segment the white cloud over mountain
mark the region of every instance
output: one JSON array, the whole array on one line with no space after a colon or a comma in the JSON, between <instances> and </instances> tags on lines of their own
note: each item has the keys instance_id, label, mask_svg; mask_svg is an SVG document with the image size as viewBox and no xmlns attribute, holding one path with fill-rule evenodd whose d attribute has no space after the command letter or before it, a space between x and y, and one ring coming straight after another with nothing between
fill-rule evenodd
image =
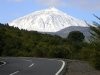
<instances>
[{"instance_id":1,"label":"white cloud over mountain","mask_svg":"<svg viewBox=\"0 0 100 75\"><path fill-rule=\"evenodd\" d=\"M40 6L53 7L62 7L71 8L75 8L84 10L93 11L98 11L99 10L100 12L100 0L29 0L35 3ZM9 1L18 2L16 3L20 2L29 1L27 0L7 0Z\"/></svg>"},{"instance_id":2,"label":"white cloud over mountain","mask_svg":"<svg viewBox=\"0 0 100 75\"><path fill-rule=\"evenodd\" d=\"M49 6L53 7L51 6L60 7L69 7L81 9L85 10L83 9L90 11L95 11L100 10L100 0L36 0L38 3L43 5L51 7Z\"/></svg>"},{"instance_id":3,"label":"white cloud over mountain","mask_svg":"<svg viewBox=\"0 0 100 75\"><path fill-rule=\"evenodd\" d=\"M35 0L39 3L50 7L55 6L55 7L62 6L65 4L64 1L65 0Z\"/></svg>"},{"instance_id":4,"label":"white cloud over mountain","mask_svg":"<svg viewBox=\"0 0 100 75\"><path fill-rule=\"evenodd\" d=\"M25 0L9 0L7 1L16 2L23 2Z\"/></svg>"},{"instance_id":5,"label":"white cloud over mountain","mask_svg":"<svg viewBox=\"0 0 100 75\"><path fill-rule=\"evenodd\" d=\"M73 7L87 10L91 11L95 11L100 10L100 0L66 0L66 5L70 7Z\"/></svg>"}]
</instances>

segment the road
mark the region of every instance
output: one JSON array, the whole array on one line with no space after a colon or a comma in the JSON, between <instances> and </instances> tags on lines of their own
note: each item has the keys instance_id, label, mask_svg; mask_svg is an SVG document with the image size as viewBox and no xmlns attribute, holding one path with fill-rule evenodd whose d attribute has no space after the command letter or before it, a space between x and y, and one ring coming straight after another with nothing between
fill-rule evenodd
<instances>
[{"instance_id":1,"label":"road","mask_svg":"<svg viewBox=\"0 0 100 75\"><path fill-rule=\"evenodd\" d=\"M45 59L39 58L18 58L14 57L16 58L12 57L7 57L9 58L3 58L5 62L5 64L1 66L0 67L0 75L62 75L60 73L63 69L65 65L65 62L60 60L53 59L49 59L43 58Z\"/></svg>"}]
</instances>

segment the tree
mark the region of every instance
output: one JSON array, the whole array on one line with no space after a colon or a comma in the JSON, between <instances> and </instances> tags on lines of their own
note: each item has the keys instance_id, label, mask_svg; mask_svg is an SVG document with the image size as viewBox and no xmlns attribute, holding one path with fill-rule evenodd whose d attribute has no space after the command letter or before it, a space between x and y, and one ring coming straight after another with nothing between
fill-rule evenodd
<instances>
[{"instance_id":1,"label":"tree","mask_svg":"<svg viewBox=\"0 0 100 75\"><path fill-rule=\"evenodd\" d=\"M94 66L95 66L95 68L100 70L100 24L96 22L93 24L96 26L90 26L90 28L92 31L91 32L93 40L91 42L94 49L95 49L94 60L92 61ZM94 15L99 21L100 19L100 18L95 15Z\"/></svg>"},{"instance_id":2,"label":"tree","mask_svg":"<svg viewBox=\"0 0 100 75\"><path fill-rule=\"evenodd\" d=\"M80 42L82 42L83 41L85 37L83 33L79 31L73 31L69 33L68 38L69 41Z\"/></svg>"},{"instance_id":3,"label":"tree","mask_svg":"<svg viewBox=\"0 0 100 75\"><path fill-rule=\"evenodd\" d=\"M79 59L80 55L79 57L80 54L79 54L81 51L82 46L83 48L83 41L85 37L83 33L79 31L73 31L71 32L70 32L68 36L68 40L70 45L70 48L69 48L71 52L71 59Z\"/></svg>"}]
</instances>

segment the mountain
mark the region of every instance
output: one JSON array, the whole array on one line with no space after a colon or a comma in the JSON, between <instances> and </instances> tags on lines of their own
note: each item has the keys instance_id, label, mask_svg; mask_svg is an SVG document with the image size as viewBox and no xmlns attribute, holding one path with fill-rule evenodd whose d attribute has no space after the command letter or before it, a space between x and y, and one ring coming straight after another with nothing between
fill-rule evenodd
<instances>
[{"instance_id":1,"label":"mountain","mask_svg":"<svg viewBox=\"0 0 100 75\"><path fill-rule=\"evenodd\" d=\"M66 35L71 31L73 31L73 27L75 31L76 29L77 31L77 29L81 31L82 28L83 28L84 31L84 28L88 28L88 26L86 22L82 20L77 19L59 10L55 8L48 8L50 9L46 9L34 12L23 17L21 17L9 23L10 26L18 27L20 29L24 29L30 31L36 31L44 33L50 33L59 35L63 37L67 37L66 36L62 36L62 35ZM82 32L84 33L83 30ZM79 29L80 27L81 29Z\"/></svg>"}]
</instances>

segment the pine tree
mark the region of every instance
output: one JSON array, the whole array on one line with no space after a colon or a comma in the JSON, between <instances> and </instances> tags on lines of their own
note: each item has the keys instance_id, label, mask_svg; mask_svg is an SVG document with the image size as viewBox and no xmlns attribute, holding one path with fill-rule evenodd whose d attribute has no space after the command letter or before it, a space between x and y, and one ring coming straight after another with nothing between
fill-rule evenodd
<instances>
[{"instance_id":1,"label":"pine tree","mask_svg":"<svg viewBox=\"0 0 100 75\"><path fill-rule=\"evenodd\" d=\"M92 31L91 30L92 38L93 38L92 43L91 41L93 48L94 46L95 51L93 63L94 63L95 68L100 70L100 24L96 22L94 22L94 25L96 25L96 27L92 26L90 26L90 28ZM95 15L94 15L99 21L100 19L100 18Z\"/></svg>"}]
</instances>

